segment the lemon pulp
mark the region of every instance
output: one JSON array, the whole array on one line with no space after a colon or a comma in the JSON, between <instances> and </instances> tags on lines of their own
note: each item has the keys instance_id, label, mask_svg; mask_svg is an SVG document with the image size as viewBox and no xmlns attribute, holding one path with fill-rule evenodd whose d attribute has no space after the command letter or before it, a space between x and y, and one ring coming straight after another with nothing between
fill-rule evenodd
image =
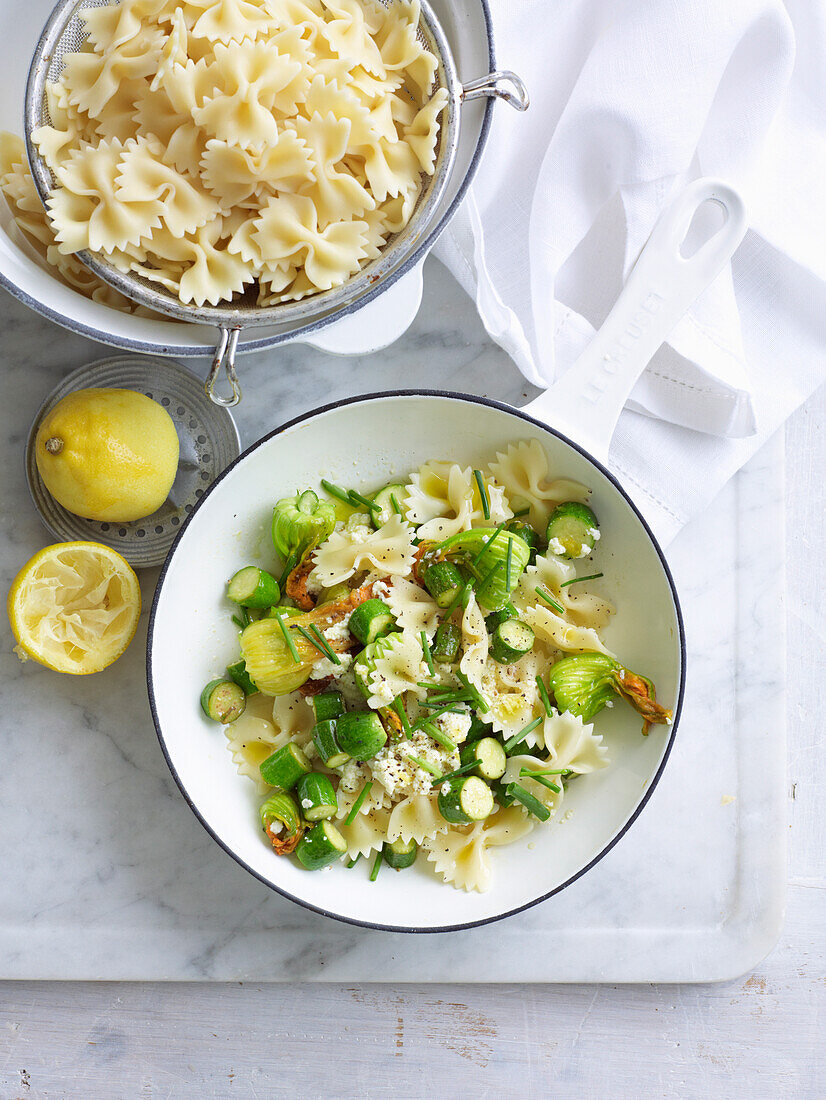
<instances>
[{"instance_id":1,"label":"lemon pulp","mask_svg":"<svg viewBox=\"0 0 826 1100\"><path fill-rule=\"evenodd\" d=\"M124 558L111 548L88 542L73 542L49 546L34 555L18 573L10 590L7 603L8 616L22 657L29 657L56 671L81 675L97 672L108 666L124 652L135 633L141 609L141 593L136 575Z\"/></svg>"}]
</instances>

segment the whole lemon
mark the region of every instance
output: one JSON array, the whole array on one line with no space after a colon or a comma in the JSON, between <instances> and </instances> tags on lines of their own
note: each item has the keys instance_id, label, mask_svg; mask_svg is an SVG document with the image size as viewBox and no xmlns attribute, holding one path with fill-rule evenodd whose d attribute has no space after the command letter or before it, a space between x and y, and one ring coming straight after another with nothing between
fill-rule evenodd
<instances>
[{"instance_id":1,"label":"whole lemon","mask_svg":"<svg viewBox=\"0 0 826 1100\"><path fill-rule=\"evenodd\" d=\"M143 394L131 390L107 388L78 390L65 396L44 418L38 430L35 443L37 468L47 489L63 508L81 517L101 521L123 522L144 518L158 509L166 500L175 478L179 459L179 441L172 419L164 408Z\"/></svg>"}]
</instances>

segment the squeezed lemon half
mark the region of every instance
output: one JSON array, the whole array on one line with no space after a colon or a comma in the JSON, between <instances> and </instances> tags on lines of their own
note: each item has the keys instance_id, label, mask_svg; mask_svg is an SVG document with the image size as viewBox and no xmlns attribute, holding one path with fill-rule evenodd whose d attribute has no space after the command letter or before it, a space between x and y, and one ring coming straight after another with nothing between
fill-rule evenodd
<instances>
[{"instance_id":1,"label":"squeezed lemon half","mask_svg":"<svg viewBox=\"0 0 826 1100\"><path fill-rule=\"evenodd\" d=\"M18 573L9 592L7 604L8 615L21 658L30 658L55 671L79 675L101 671L121 656L133 638L141 612L141 593L135 572L122 556L110 548L91 542L70 542L49 546L35 554Z\"/></svg>"}]
</instances>

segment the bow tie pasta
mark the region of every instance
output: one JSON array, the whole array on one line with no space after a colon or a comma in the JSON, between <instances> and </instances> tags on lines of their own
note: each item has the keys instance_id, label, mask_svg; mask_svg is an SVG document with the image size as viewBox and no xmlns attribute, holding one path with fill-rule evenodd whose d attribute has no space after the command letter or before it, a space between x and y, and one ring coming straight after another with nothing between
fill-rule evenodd
<instances>
[{"instance_id":1,"label":"bow tie pasta","mask_svg":"<svg viewBox=\"0 0 826 1100\"><path fill-rule=\"evenodd\" d=\"M75 254L90 250L194 307L236 301L267 307L301 299L339 286L380 255L390 238L408 225L426 177L433 175L446 90L434 88L437 59L417 39L421 7L414 0L229 0L126 0L82 11L87 37L81 51L67 54L60 78L47 86L48 121L32 137L54 177L55 187L44 212L32 183L22 145L7 134L0 150L0 187L23 236L76 290L130 312L136 307L81 270Z\"/></svg>"}]
</instances>

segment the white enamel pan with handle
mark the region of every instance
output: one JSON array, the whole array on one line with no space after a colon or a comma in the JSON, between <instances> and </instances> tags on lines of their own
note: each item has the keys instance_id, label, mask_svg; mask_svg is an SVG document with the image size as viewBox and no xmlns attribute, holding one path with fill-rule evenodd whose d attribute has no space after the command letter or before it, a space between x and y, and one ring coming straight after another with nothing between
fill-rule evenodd
<instances>
[{"instance_id":1,"label":"white enamel pan with handle","mask_svg":"<svg viewBox=\"0 0 826 1100\"><path fill-rule=\"evenodd\" d=\"M706 179L690 184L660 218L615 307L587 351L562 380L521 411L469 395L412 391L368 395L308 413L253 444L208 490L180 532L163 568L150 617L147 664L150 705L162 748L183 796L214 839L248 871L279 893L325 915L364 926L411 932L455 930L493 921L542 901L569 885L605 855L642 811L665 765L679 721L685 677L685 646L678 600L666 561L643 517L604 464L617 418L641 371L677 321L728 260L745 233L745 214L739 197L727 184ZM326 873L306 873L292 859L276 857L261 833L256 810L261 799L248 778L237 775L220 728L204 720L198 702L202 685L219 674L237 651L237 636L223 595L227 579L243 564L265 559L273 501L325 478L370 491L438 457L477 467L514 440L537 439L549 455L551 473L589 485L603 534L588 570L606 574L599 587L618 609L603 638L625 665L653 679L660 701L675 712L672 727L656 726L643 738L638 715L624 704L602 712L596 721L610 751L611 765L569 786L563 820L539 827L521 841L491 853L492 880L486 893L463 893L440 882L421 856L414 868L369 882L364 861L351 871L337 865ZM697 209L710 200L722 209L724 223L692 256L680 250Z\"/></svg>"}]
</instances>

